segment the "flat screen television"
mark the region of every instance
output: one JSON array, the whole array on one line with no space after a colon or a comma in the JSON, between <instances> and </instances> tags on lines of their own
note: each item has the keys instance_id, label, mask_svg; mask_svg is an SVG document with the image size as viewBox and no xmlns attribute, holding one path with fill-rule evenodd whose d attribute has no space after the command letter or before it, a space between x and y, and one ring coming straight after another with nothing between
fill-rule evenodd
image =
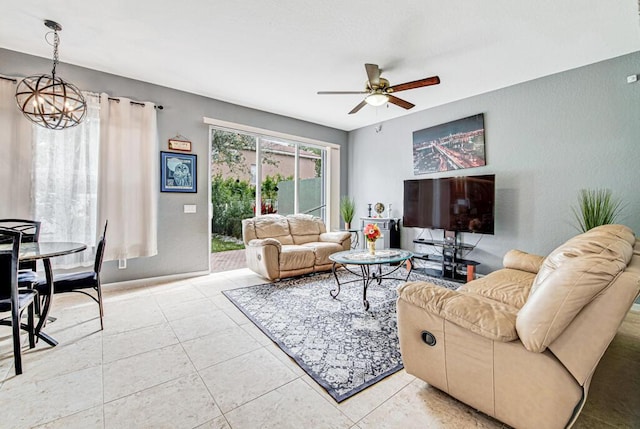
<instances>
[{"instance_id":1,"label":"flat screen television","mask_svg":"<svg viewBox=\"0 0 640 429\"><path fill-rule=\"evenodd\" d=\"M487 234L494 234L495 184L495 175L480 175L430 179L404 180L404 189L403 226L408 227L413 227L437 229L459 232L471 232Z\"/></svg>"}]
</instances>

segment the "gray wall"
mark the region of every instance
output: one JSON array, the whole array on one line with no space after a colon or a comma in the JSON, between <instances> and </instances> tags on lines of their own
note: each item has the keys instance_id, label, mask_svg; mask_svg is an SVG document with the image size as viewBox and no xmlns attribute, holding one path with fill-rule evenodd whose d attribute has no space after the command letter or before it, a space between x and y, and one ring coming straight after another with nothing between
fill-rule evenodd
<instances>
[{"instance_id":1,"label":"gray wall","mask_svg":"<svg viewBox=\"0 0 640 429\"><path fill-rule=\"evenodd\" d=\"M640 195L638 191L640 159L640 83L626 84L626 76L640 73L640 51L628 55L477 96L382 123L382 129L377 134L373 125L349 133L349 194L355 198L357 206L356 217L366 216L367 203L392 203L396 216L401 217L403 198L403 179L496 173L496 228L494 236L465 234L464 242L479 244L469 257L482 263L478 272L486 272L499 268L505 251L514 248L545 255L577 232L571 209L581 188L609 188L627 204L620 221L640 234ZM487 166L453 172L414 176L412 166L412 132L472 115L484 112ZM403 247L412 248L412 239L418 234L429 238L429 230L407 229L402 234ZM442 84L446 85L446 76L441 76ZM434 236L442 235L441 231L433 231ZM377 165L371 156L378 157Z\"/></svg>"},{"instance_id":2,"label":"gray wall","mask_svg":"<svg viewBox=\"0 0 640 429\"><path fill-rule=\"evenodd\" d=\"M209 249L208 224L208 190L209 186L208 167L208 125L203 124L203 116L319 140L345 146L348 134L344 131L223 102L147 83L62 63L57 70L62 77L84 90L95 92L105 92L113 96L120 96L142 101L151 101L164 106L164 110L158 111L159 150L167 150L167 140L179 133L192 140L193 153L198 155L198 173L197 194L160 193L158 228L158 256L129 260L126 270L117 270L117 262L106 262L103 268L103 281L112 282L208 270ZM10 76L24 76L35 74L50 73L52 60L0 49L0 73ZM346 150L341 150L341 177L346 178L347 158ZM197 204L197 214L183 214L183 204ZM346 179L341 185L342 194L346 192Z\"/></svg>"}]
</instances>

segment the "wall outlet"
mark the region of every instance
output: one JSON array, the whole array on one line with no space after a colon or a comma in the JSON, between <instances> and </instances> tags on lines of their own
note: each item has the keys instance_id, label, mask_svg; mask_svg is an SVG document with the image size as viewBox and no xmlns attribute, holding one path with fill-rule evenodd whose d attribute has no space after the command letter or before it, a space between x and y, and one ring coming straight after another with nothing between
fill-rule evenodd
<instances>
[{"instance_id":1,"label":"wall outlet","mask_svg":"<svg viewBox=\"0 0 640 429\"><path fill-rule=\"evenodd\" d=\"M118 269L126 269L127 265L127 260L125 259L119 259L118 262Z\"/></svg>"},{"instance_id":2,"label":"wall outlet","mask_svg":"<svg viewBox=\"0 0 640 429\"><path fill-rule=\"evenodd\" d=\"M634 75L627 76L627 83L633 83L637 81L638 79L638 75Z\"/></svg>"}]
</instances>

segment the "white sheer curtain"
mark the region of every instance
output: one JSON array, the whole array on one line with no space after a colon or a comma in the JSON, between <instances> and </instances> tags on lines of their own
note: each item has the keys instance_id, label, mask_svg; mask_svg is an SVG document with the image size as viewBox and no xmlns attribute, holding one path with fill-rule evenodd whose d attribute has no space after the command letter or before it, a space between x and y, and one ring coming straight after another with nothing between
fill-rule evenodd
<instances>
[{"instance_id":1,"label":"white sheer curtain","mask_svg":"<svg viewBox=\"0 0 640 429\"><path fill-rule=\"evenodd\" d=\"M105 259L110 260L152 256L157 254L157 215L159 158L155 107L152 103L132 104L129 99L109 100L108 94L101 94L101 139L99 177L98 225L104 226L105 220L109 221Z\"/></svg>"},{"instance_id":2,"label":"white sheer curtain","mask_svg":"<svg viewBox=\"0 0 640 429\"><path fill-rule=\"evenodd\" d=\"M86 243L91 251L97 242L98 171L100 143L100 103L98 95L83 93L87 101L87 115L82 123L75 127L62 130L50 130L33 124L33 143L32 178L34 211L32 217L42 222L40 239L48 241L68 241ZM88 265L94 262L94 252L86 251L77 254L51 260L56 267L69 267L79 264Z\"/></svg>"},{"instance_id":3,"label":"white sheer curtain","mask_svg":"<svg viewBox=\"0 0 640 429\"><path fill-rule=\"evenodd\" d=\"M0 218L31 218L32 214L31 171L31 123L24 117L17 107L15 99L16 82L10 80L0 79L0 183L2 187L0 191Z\"/></svg>"}]
</instances>

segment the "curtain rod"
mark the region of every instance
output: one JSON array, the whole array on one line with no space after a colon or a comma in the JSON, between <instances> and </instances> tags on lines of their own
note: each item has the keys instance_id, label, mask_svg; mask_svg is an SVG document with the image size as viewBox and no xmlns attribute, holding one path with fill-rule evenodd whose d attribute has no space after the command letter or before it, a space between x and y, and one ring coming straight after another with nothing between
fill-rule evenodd
<instances>
[{"instance_id":1,"label":"curtain rod","mask_svg":"<svg viewBox=\"0 0 640 429\"><path fill-rule=\"evenodd\" d=\"M134 101L130 100L130 104L134 105L145 106L145 103ZM109 100L118 102L119 104L120 100L119 98L109 97L108 98ZM159 110L163 110L164 107L161 105L154 105L154 108Z\"/></svg>"},{"instance_id":2,"label":"curtain rod","mask_svg":"<svg viewBox=\"0 0 640 429\"><path fill-rule=\"evenodd\" d=\"M0 75L0 79L1 79L17 83L17 79L13 78L11 78ZM145 103L134 101L130 101L130 104L134 105L145 106ZM120 102L120 98L108 97L108 99L113 101ZM164 107L161 105L154 105L154 108L159 110L163 110Z\"/></svg>"}]
</instances>

